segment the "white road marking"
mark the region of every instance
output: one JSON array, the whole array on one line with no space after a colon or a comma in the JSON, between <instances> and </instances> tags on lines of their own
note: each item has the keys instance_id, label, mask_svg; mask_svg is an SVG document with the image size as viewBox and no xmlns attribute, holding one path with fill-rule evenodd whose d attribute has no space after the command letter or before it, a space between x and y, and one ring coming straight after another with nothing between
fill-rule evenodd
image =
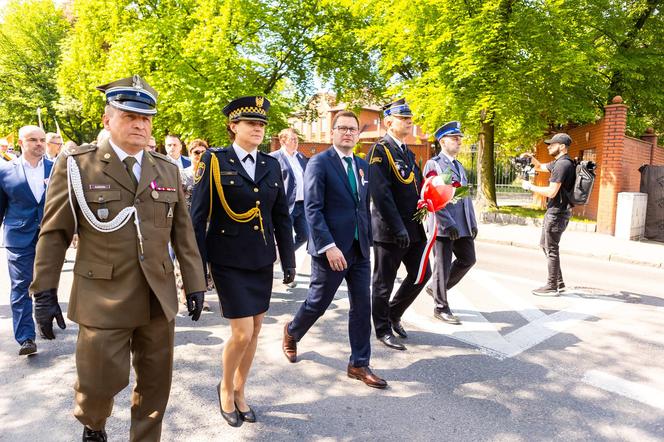
<instances>
[{"instance_id":1,"label":"white road marking","mask_svg":"<svg viewBox=\"0 0 664 442\"><path fill-rule=\"evenodd\" d=\"M582 380L586 383L601 389L614 393L659 409L664 411L664 391L658 390L652 387L626 380L610 374L596 370L589 370L584 375Z\"/></svg>"},{"instance_id":2,"label":"white road marking","mask_svg":"<svg viewBox=\"0 0 664 442\"><path fill-rule=\"evenodd\" d=\"M487 292L492 294L492 296L498 298L500 302L506 304L508 307L528 321L534 321L547 316L533 304L529 302L527 298L518 295L513 290L509 290L498 281L491 272L478 270L473 272L473 280L486 289Z\"/></svg>"}]
</instances>

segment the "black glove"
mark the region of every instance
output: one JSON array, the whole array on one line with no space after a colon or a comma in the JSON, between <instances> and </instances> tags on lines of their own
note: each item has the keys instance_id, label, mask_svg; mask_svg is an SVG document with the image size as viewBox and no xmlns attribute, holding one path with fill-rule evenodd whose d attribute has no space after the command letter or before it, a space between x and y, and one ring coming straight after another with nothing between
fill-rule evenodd
<instances>
[{"instance_id":1,"label":"black glove","mask_svg":"<svg viewBox=\"0 0 664 442\"><path fill-rule=\"evenodd\" d=\"M53 331L53 319L55 319L59 327L64 330L66 326L61 309L58 303L57 293L57 289L52 289L45 291L33 294L34 302L34 307L35 317L40 335L43 339L55 339L55 335Z\"/></svg>"},{"instance_id":2,"label":"black glove","mask_svg":"<svg viewBox=\"0 0 664 442\"><path fill-rule=\"evenodd\" d=\"M457 228L452 226L451 226L446 229L446 230L451 241L452 240L453 241L459 239L459 232Z\"/></svg>"},{"instance_id":3,"label":"black glove","mask_svg":"<svg viewBox=\"0 0 664 442\"><path fill-rule=\"evenodd\" d=\"M473 227L471 228L472 238L474 239L476 238L478 231L477 227Z\"/></svg>"},{"instance_id":4,"label":"black glove","mask_svg":"<svg viewBox=\"0 0 664 442\"><path fill-rule=\"evenodd\" d=\"M401 248L408 248L410 244L410 241L409 236L406 230L401 230L403 231L398 232L395 237L397 246Z\"/></svg>"},{"instance_id":5,"label":"black glove","mask_svg":"<svg viewBox=\"0 0 664 442\"><path fill-rule=\"evenodd\" d=\"M186 302L188 313L193 321L197 321L200 317L203 308L204 300L204 293L203 291L186 294Z\"/></svg>"},{"instance_id":6,"label":"black glove","mask_svg":"<svg viewBox=\"0 0 664 442\"><path fill-rule=\"evenodd\" d=\"M289 284L293 282L295 278L296 273L296 269L294 268L286 268L285 267L284 272L283 284Z\"/></svg>"}]
</instances>

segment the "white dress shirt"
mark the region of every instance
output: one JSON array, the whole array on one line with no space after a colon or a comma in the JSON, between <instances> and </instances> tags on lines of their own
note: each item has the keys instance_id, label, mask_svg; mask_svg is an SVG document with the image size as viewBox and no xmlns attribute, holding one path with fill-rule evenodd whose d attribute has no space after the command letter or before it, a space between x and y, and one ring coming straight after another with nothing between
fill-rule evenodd
<instances>
[{"instance_id":1,"label":"white dress shirt","mask_svg":"<svg viewBox=\"0 0 664 442\"><path fill-rule=\"evenodd\" d=\"M257 151L256 147L252 152L248 152L244 149L235 143L234 142L232 146L234 150L243 167L251 179L254 180L255 174ZM244 159L250 154L251 159Z\"/></svg>"},{"instance_id":2,"label":"white dress shirt","mask_svg":"<svg viewBox=\"0 0 664 442\"><path fill-rule=\"evenodd\" d=\"M35 167L32 167L29 162L25 158L25 156L21 156L20 161L25 173L27 182L36 201L40 202L42 198L45 188L44 163L43 158L40 159Z\"/></svg>"},{"instance_id":3,"label":"white dress shirt","mask_svg":"<svg viewBox=\"0 0 664 442\"><path fill-rule=\"evenodd\" d=\"M132 171L138 182L140 182L141 171L141 167L143 154L144 150L140 150L136 155L130 155L116 145L114 143L112 140L109 140L110 145L119 158L122 163L127 156L132 156L137 160L133 167Z\"/></svg>"},{"instance_id":4,"label":"white dress shirt","mask_svg":"<svg viewBox=\"0 0 664 442\"><path fill-rule=\"evenodd\" d=\"M304 197L303 194L303 174L304 172L299 161L297 157L297 150L291 156L283 146L281 149L288 160L295 177L295 187L296 191L295 202L302 201Z\"/></svg>"},{"instance_id":5,"label":"white dress shirt","mask_svg":"<svg viewBox=\"0 0 664 442\"><path fill-rule=\"evenodd\" d=\"M402 150L403 152L405 144L400 140L391 134L388 131L386 135L390 137Z\"/></svg>"}]
</instances>

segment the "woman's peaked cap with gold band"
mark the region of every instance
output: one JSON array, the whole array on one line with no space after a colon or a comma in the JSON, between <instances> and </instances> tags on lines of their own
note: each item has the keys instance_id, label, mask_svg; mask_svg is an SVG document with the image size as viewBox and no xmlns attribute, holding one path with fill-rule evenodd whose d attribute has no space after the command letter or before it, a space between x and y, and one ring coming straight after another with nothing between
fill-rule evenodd
<instances>
[{"instance_id":1,"label":"woman's peaked cap with gold band","mask_svg":"<svg viewBox=\"0 0 664 442\"><path fill-rule=\"evenodd\" d=\"M155 115L157 112L156 108L157 100L157 92L144 80L138 75L133 75L135 76L124 78L95 88L105 94L107 104L126 112L130 112L145 115Z\"/></svg>"},{"instance_id":2,"label":"woman's peaked cap with gold band","mask_svg":"<svg viewBox=\"0 0 664 442\"><path fill-rule=\"evenodd\" d=\"M268 120L267 116L270 106L270 102L267 98L260 96L246 96L235 99L223 108L223 113L228 117L230 122L245 121L260 121L267 124Z\"/></svg>"}]
</instances>

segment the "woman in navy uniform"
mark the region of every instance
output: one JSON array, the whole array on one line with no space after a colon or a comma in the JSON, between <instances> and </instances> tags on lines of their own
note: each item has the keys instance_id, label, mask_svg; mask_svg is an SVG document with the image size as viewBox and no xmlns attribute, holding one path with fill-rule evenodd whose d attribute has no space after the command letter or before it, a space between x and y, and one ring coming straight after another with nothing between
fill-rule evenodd
<instances>
[{"instance_id":1,"label":"woman in navy uniform","mask_svg":"<svg viewBox=\"0 0 664 442\"><path fill-rule=\"evenodd\" d=\"M293 282L295 274L295 261L288 208L279 163L276 159L257 150L264 137L270 103L265 97L239 97L222 110L229 119L227 129L233 145L222 149L212 148L204 154L197 168L192 200L191 214L198 245L204 263L209 263L212 276L219 296L222 314L230 322L231 336L226 343L222 357L223 377L218 389L220 411L230 426L240 426L242 421L255 422L255 414L245 401L245 384L253 360L264 315L268 309L272 290L273 266L276 259L275 237L284 273L284 283Z\"/></svg>"}]
</instances>

